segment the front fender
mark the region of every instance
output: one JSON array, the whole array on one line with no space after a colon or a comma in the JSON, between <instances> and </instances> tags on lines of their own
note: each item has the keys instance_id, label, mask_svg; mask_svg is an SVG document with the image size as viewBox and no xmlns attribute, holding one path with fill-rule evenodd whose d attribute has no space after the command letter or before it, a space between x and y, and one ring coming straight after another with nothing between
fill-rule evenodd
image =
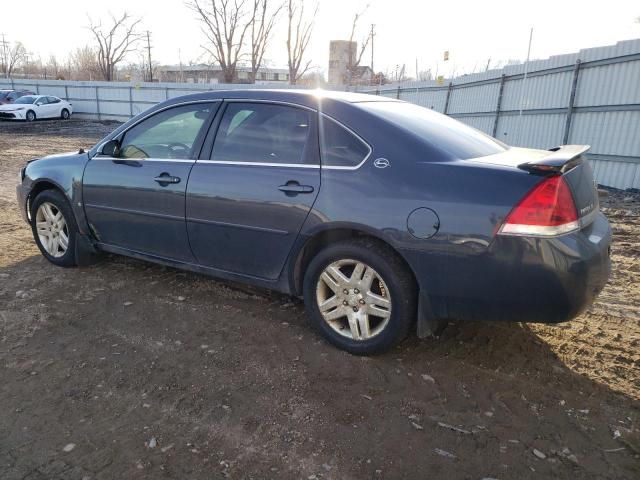
<instances>
[{"instance_id":1,"label":"front fender","mask_svg":"<svg viewBox=\"0 0 640 480\"><path fill-rule=\"evenodd\" d=\"M88 153L72 153L50 156L32 161L26 167L21 188L26 206L28 205L38 193L46 189L55 188L62 192L68 200L74 213L80 234L88 234L89 230L84 211L82 193L82 179L85 166L88 160ZM22 204L20 208L27 208Z\"/></svg>"}]
</instances>

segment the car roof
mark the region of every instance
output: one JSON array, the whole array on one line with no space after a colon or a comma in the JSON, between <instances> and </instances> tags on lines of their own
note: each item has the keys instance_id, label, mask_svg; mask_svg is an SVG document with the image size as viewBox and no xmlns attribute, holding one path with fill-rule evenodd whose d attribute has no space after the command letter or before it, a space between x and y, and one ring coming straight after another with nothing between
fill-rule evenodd
<instances>
[{"instance_id":1,"label":"car roof","mask_svg":"<svg viewBox=\"0 0 640 480\"><path fill-rule=\"evenodd\" d=\"M170 105L176 103L182 103L186 101L236 99L287 102L315 108L317 107L320 100L327 100L342 103L352 103L378 101L397 101L394 99L368 94L349 92L342 92L318 89L311 90L295 89L235 89L231 90L216 90L171 98L161 105Z\"/></svg>"}]
</instances>

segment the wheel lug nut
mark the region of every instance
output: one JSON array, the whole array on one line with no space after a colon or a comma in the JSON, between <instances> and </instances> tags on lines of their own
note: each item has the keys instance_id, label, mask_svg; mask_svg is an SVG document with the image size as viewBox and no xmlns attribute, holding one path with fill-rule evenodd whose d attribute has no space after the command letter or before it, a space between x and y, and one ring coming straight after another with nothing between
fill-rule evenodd
<instances>
[{"instance_id":1,"label":"wheel lug nut","mask_svg":"<svg viewBox=\"0 0 640 480\"><path fill-rule=\"evenodd\" d=\"M348 289L344 289L343 292L346 296L349 292Z\"/></svg>"},{"instance_id":2,"label":"wheel lug nut","mask_svg":"<svg viewBox=\"0 0 640 480\"><path fill-rule=\"evenodd\" d=\"M348 305L348 301L344 300L343 303L343 305L346 305L344 306Z\"/></svg>"},{"instance_id":3,"label":"wheel lug nut","mask_svg":"<svg viewBox=\"0 0 640 480\"><path fill-rule=\"evenodd\" d=\"M354 293L357 294L359 293L359 289L355 288L357 289L354 289Z\"/></svg>"},{"instance_id":4,"label":"wheel lug nut","mask_svg":"<svg viewBox=\"0 0 640 480\"><path fill-rule=\"evenodd\" d=\"M357 312L358 311L358 307L354 306L353 309L354 312Z\"/></svg>"},{"instance_id":5,"label":"wheel lug nut","mask_svg":"<svg viewBox=\"0 0 640 480\"><path fill-rule=\"evenodd\" d=\"M364 299L360 299L359 302L361 304L365 304L365 303Z\"/></svg>"}]
</instances>

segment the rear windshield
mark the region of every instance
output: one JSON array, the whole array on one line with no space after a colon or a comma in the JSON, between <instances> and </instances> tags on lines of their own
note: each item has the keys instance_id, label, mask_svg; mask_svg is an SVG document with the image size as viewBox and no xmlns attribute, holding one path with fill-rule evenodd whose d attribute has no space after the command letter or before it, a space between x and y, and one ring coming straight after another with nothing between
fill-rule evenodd
<instances>
[{"instance_id":1,"label":"rear windshield","mask_svg":"<svg viewBox=\"0 0 640 480\"><path fill-rule=\"evenodd\" d=\"M357 104L362 108L395 124L423 138L439 150L449 153L452 157L463 160L491 155L503 152L507 149L505 145L485 134L456 120L423 107L404 102L364 102Z\"/></svg>"}]
</instances>

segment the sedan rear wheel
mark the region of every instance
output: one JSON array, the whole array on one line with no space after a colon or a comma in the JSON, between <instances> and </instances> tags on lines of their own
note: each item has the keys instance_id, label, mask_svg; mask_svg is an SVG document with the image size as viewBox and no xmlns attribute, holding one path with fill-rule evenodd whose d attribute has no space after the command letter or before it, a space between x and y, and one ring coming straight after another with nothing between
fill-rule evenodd
<instances>
[{"instance_id":1,"label":"sedan rear wheel","mask_svg":"<svg viewBox=\"0 0 640 480\"><path fill-rule=\"evenodd\" d=\"M339 334L354 340L367 340L381 333L387 325L391 316L392 303L387 285L377 271L367 264L351 259L345 259L334 262L325 268L317 282L316 291L316 301L321 314L325 322Z\"/></svg>"},{"instance_id":2,"label":"sedan rear wheel","mask_svg":"<svg viewBox=\"0 0 640 480\"><path fill-rule=\"evenodd\" d=\"M70 113L65 107L61 112L61 117L63 120L67 120L70 119Z\"/></svg>"},{"instance_id":3,"label":"sedan rear wheel","mask_svg":"<svg viewBox=\"0 0 640 480\"><path fill-rule=\"evenodd\" d=\"M311 261L305 273L303 288L305 303L309 319L328 341L340 348L355 354L365 355L379 353L389 349L406 337L416 318L417 292L414 278L401 258L389 247L374 239L364 238L344 241L333 244L320 251Z\"/></svg>"}]
</instances>

